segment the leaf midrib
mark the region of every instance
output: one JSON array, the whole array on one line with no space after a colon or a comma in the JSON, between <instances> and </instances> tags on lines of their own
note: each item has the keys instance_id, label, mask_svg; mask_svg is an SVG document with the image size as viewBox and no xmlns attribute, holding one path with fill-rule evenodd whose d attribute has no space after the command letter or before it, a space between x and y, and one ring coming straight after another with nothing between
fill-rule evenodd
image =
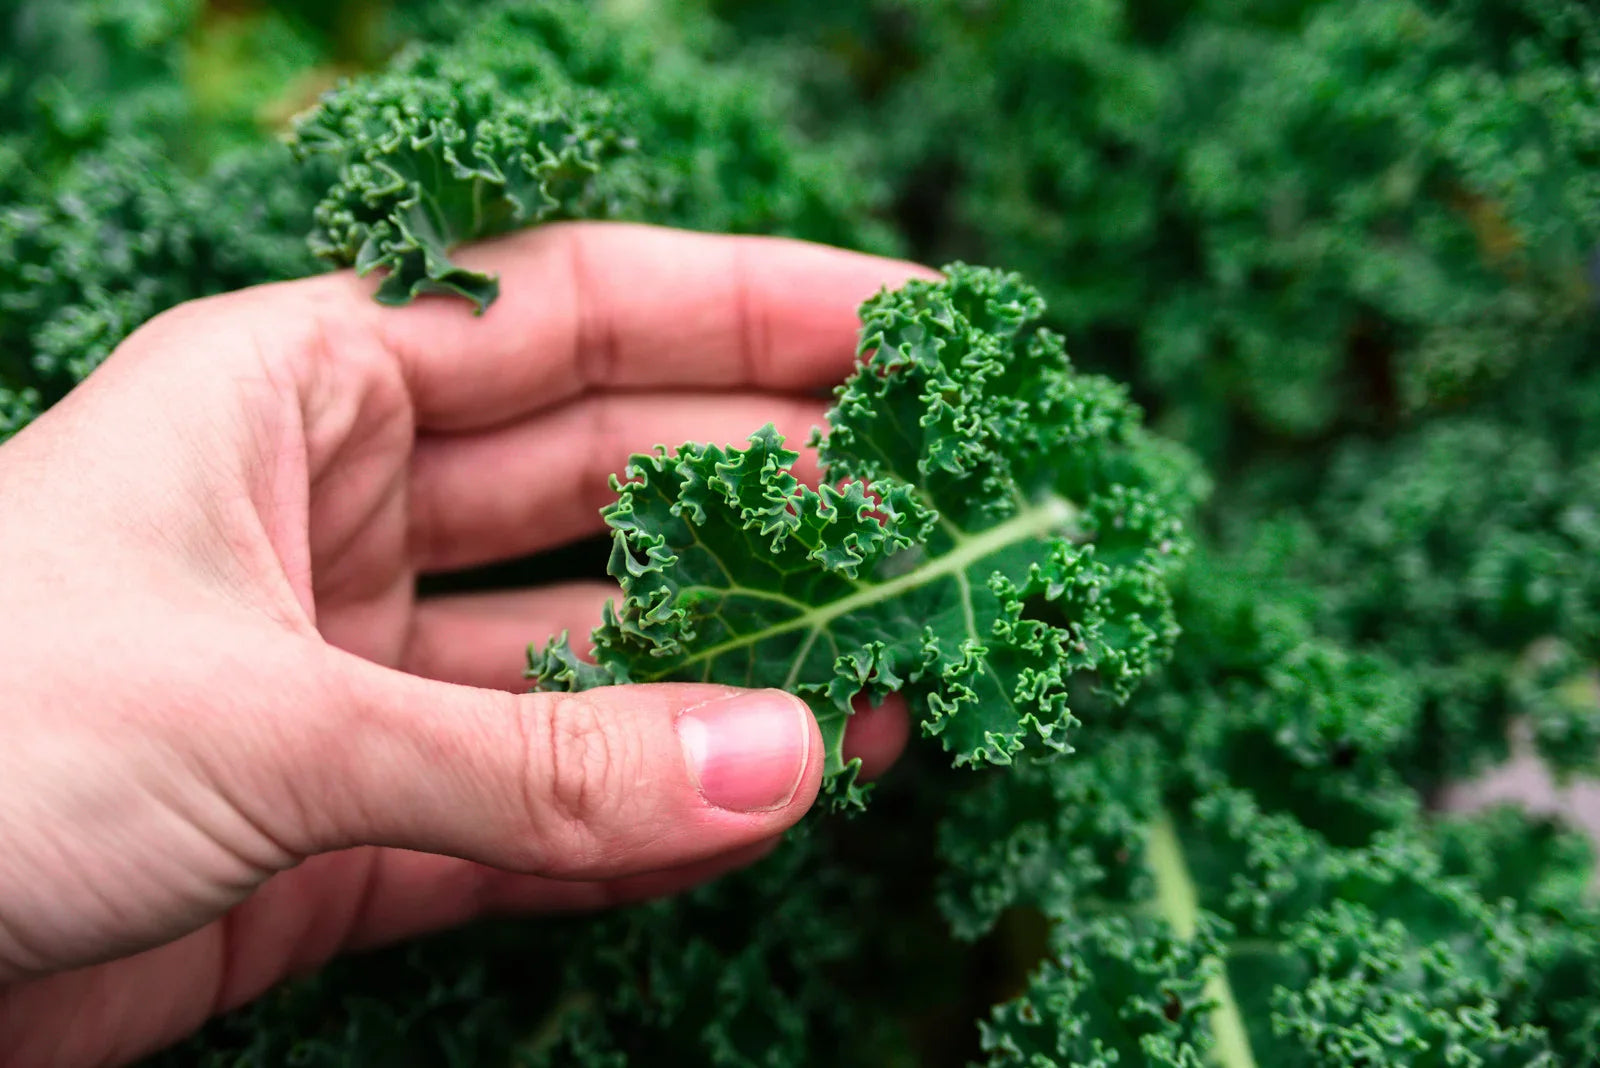
<instances>
[{"instance_id":1,"label":"leaf midrib","mask_svg":"<svg viewBox=\"0 0 1600 1068\"><path fill-rule=\"evenodd\" d=\"M1162 811L1152 828L1149 843L1149 861L1156 885L1156 908L1178 937L1189 940L1197 933L1200 908L1197 891L1186 860L1179 835L1170 815ZM1214 1003L1210 1016L1211 1029L1215 1044L1210 1056L1216 1068L1256 1068L1257 1063L1250 1044L1247 1029L1227 975L1224 959L1218 962L1218 971L1207 981L1205 993Z\"/></svg>"},{"instance_id":2,"label":"leaf midrib","mask_svg":"<svg viewBox=\"0 0 1600 1068\"><path fill-rule=\"evenodd\" d=\"M824 628L836 619L872 605L888 601L945 577L965 573L970 566L1015 544L1069 526L1080 512L1077 507L1067 500L1049 494L1010 519L980 533L957 538L951 550L885 582L863 588L827 604L816 606L780 623L744 634L676 661L659 672L635 678L638 682L660 681L686 667L709 660L790 631Z\"/></svg>"}]
</instances>

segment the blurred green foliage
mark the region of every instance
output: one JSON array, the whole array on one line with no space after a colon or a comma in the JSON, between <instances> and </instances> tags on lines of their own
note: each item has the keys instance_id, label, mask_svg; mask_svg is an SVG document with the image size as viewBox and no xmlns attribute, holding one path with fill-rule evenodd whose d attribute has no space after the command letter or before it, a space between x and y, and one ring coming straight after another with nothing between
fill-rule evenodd
<instances>
[{"instance_id":1,"label":"blurred green foliage","mask_svg":"<svg viewBox=\"0 0 1600 1068\"><path fill-rule=\"evenodd\" d=\"M956 773L915 747L858 819L815 819L765 863L681 899L600 918L503 922L344 962L219 1021L161 1062L174 1065L793 1064L1241 1064L1240 1033L1258 1065L1600 1065L1600 927L1590 846L1567 828L1511 810L1442 815L1430 807L1438 787L1499 761L1519 720L1558 773L1592 770L1600 753L1600 374L1595 290L1600 239L1600 8L1581 0L685 0L587 5L571 0L3 0L0 4L0 441L60 397L149 316L188 298L321 269L306 240L349 184L355 152L292 154L281 139L365 93L476 81L499 116L588 95L609 107L629 150L596 163L609 214L708 229L777 232L943 262L957 258L1019 270L1042 291L1077 363L1127 379L1157 425L1204 456L1213 493L1192 521L1202 544L1176 594L1182 636L1172 663L1122 709L1083 694L1076 752L1056 762Z\"/></svg>"}]
</instances>

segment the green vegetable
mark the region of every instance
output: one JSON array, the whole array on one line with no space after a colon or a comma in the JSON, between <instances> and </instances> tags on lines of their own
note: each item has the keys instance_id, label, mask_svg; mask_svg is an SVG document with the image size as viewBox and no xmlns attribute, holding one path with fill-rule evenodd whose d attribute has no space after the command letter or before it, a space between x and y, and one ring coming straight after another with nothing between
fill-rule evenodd
<instances>
[{"instance_id":1,"label":"green vegetable","mask_svg":"<svg viewBox=\"0 0 1600 1068\"><path fill-rule=\"evenodd\" d=\"M387 301L439 291L486 303L495 287L455 261L459 244L551 218L616 217L1002 265L1029 280L966 267L867 304L859 373L836 398L820 487L802 489L788 467L801 442L701 443L639 458L608 513L619 596L589 663L560 643L534 658L542 686L679 676L800 689L826 727L831 796L851 817L817 814L763 863L680 898L601 917L505 921L342 962L218 1021L161 1062L176 1065L1097 1065L1600 1065L1600 925L1592 844L1570 826L1513 810L1439 812L1440 788L1493 766L1520 733L1562 777L1600 767L1600 183L1600 14L1588 0L607 0L14 0L0 6L0 440L26 427L153 314L195 297L351 262L374 271ZM867 797L838 749L850 707L903 691L924 735ZM518 564L517 582L570 577L569 558ZM429 577L430 589L505 582L495 574Z\"/></svg>"},{"instance_id":2,"label":"green vegetable","mask_svg":"<svg viewBox=\"0 0 1600 1068\"><path fill-rule=\"evenodd\" d=\"M316 209L313 251L339 266L354 266L360 274L385 271L377 299L386 304L405 304L423 293L456 293L484 310L499 294L497 279L450 263L449 254L457 245L557 218L603 218L616 213L619 197L597 179L613 160L627 151L628 142L603 99L582 97L534 102L508 101L491 77L472 80L396 75L351 84L325 96L318 110L295 126L293 145L301 159L328 157L337 165L338 178Z\"/></svg>"},{"instance_id":3,"label":"green vegetable","mask_svg":"<svg viewBox=\"0 0 1600 1068\"><path fill-rule=\"evenodd\" d=\"M1043 303L1017 278L956 265L945 283L913 282L864 306L860 365L830 412L821 490L800 485L790 469L796 457L768 427L741 450L687 445L675 455L636 456L606 517L615 537L610 569L624 594L594 636L598 670L577 663L563 640L534 660L530 673L549 689L674 679L787 689L807 696L822 728L829 779L845 775L847 799L857 798L841 750L852 699L904 691L925 734L937 736L956 764L1008 763L1027 747L1068 751L1069 683L1079 675L1118 700L1164 656L1176 633L1163 580L1186 544L1165 484L1167 456L1145 436L1125 392L1104 379L1075 373L1055 336L1037 326Z\"/></svg>"}]
</instances>

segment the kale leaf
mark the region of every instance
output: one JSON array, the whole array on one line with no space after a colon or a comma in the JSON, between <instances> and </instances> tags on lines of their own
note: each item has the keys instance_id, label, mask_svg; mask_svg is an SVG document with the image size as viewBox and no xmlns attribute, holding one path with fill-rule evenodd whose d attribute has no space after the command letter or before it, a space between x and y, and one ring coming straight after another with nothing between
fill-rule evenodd
<instances>
[{"instance_id":1,"label":"kale leaf","mask_svg":"<svg viewBox=\"0 0 1600 1068\"><path fill-rule=\"evenodd\" d=\"M466 79L399 73L353 82L325 96L318 108L296 126L292 143L301 159L331 158L339 175L317 208L313 247L318 255L365 275L380 268L387 272L376 298L385 304L404 304L425 293L457 294L484 309L498 297L498 279L454 264L449 255L460 244L558 218L598 218L615 214L621 196L598 178L611 161L629 151L630 142L604 97L574 94L532 101L507 99L491 76Z\"/></svg>"},{"instance_id":2,"label":"kale leaf","mask_svg":"<svg viewBox=\"0 0 1600 1068\"><path fill-rule=\"evenodd\" d=\"M1119 700L1168 653L1176 633L1166 581L1183 552L1184 458L1147 436L1123 388L1073 369L1057 336L1038 327L1041 298L1016 277L957 264L942 283L915 281L865 304L858 371L839 391L820 450L826 476L819 490L802 485L791 470L796 457L769 427L739 450L699 444L634 458L605 517L615 539L610 569L623 591L593 636L598 667L580 663L563 637L530 660L539 688L568 691L612 683L684 680L787 689L807 697L823 730L828 780L846 802L860 798L841 746L853 699L904 692L925 735L937 736L956 764L1006 764L1027 747L1065 753L1072 725L1069 689L1080 678Z\"/></svg>"}]
</instances>

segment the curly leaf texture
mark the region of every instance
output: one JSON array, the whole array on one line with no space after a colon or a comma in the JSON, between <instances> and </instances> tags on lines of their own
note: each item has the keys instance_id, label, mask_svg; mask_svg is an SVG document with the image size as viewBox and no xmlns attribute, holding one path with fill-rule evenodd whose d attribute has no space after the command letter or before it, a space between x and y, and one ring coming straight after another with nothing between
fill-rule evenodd
<instances>
[{"instance_id":1,"label":"curly leaf texture","mask_svg":"<svg viewBox=\"0 0 1600 1068\"><path fill-rule=\"evenodd\" d=\"M609 217L627 197L607 181L607 165L633 151L608 98L576 92L508 101L493 77L454 77L424 73L393 74L344 85L325 96L317 109L296 125L292 145L303 160L326 158L336 163L339 175L317 208L312 250L335 265L355 267L362 275L381 269L388 272L376 296L385 304L403 305L425 293L457 295L472 301L481 312L499 296L498 279L452 262L450 253L461 244L556 219Z\"/></svg>"},{"instance_id":2,"label":"curly leaf texture","mask_svg":"<svg viewBox=\"0 0 1600 1068\"><path fill-rule=\"evenodd\" d=\"M1044 306L1037 293L1015 276L957 264L942 283L914 282L865 304L858 370L838 392L821 449L825 477L819 490L802 484L792 469L797 456L769 426L741 449L695 444L634 458L605 516L615 540L609 569L623 589L593 636L596 665L582 663L563 637L530 658L539 689L580 689L616 683L686 680L791 690L807 698L824 733L829 789L840 804L860 803L854 765L842 757L844 726L855 701L904 692L925 735L938 737L957 765L1007 764L1026 747L1066 753L1073 723L1069 691L1079 681L1120 699L1168 653L1176 634L1166 579L1183 552L1184 457L1145 435L1139 411L1119 385L1074 370L1057 336L1036 326Z\"/></svg>"}]
</instances>

